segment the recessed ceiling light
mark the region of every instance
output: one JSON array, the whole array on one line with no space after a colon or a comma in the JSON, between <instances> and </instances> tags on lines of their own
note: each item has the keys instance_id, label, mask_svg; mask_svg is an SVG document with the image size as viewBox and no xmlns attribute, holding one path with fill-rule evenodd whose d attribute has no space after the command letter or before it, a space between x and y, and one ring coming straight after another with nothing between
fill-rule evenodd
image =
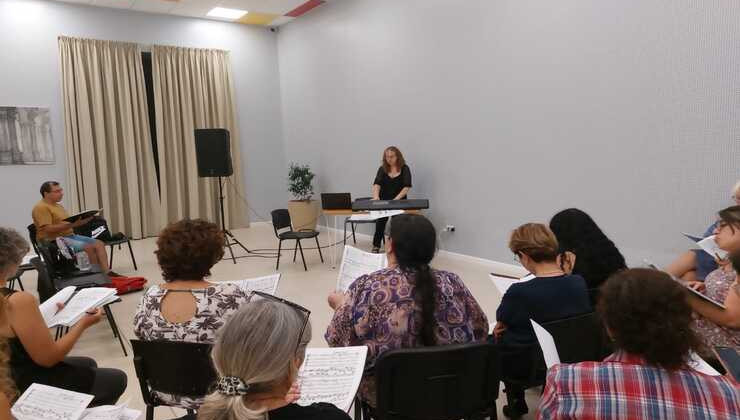
<instances>
[{"instance_id":1,"label":"recessed ceiling light","mask_svg":"<svg viewBox=\"0 0 740 420\"><path fill-rule=\"evenodd\" d=\"M248 12L244 10L225 8L219 7L215 7L207 13L207 16L222 18L227 19L238 19L247 14Z\"/></svg>"}]
</instances>

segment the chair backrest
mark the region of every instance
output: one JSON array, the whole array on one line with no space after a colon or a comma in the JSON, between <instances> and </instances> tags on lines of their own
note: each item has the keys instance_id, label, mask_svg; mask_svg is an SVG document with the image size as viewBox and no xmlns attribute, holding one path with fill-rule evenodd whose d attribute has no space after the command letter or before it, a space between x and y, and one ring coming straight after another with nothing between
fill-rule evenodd
<instances>
[{"instance_id":1,"label":"chair backrest","mask_svg":"<svg viewBox=\"0 0 740 420\"><path fill-rule=\"evenodd\" d=\"M593 312L585 314L541 324L553 337L560 359L561 363L575 363L585 361L600 361L612 351L608 347L605 329L597 313Z\"/></svg>"},{"instance_id":2,"label":"chair backrest","mask_svg":"<svg viewBox=\"0 0 740 420\"><path fill-rule=\"evenodd\" d=\"M485 417L485 413L495 412L495 404L499 391L499 372L498 353L496 345L488 343L469 344L427 347L389 351L380 356L375 367L377 394L376 419L438 420Z\"/></svg>"},{"instance_id":3,"label":"chair backrest","mask_svg":"<svg viewBox=\"0 0 740 420\"><path fill-rule=\"evenodd\" d=\"M46 264L38 257L33 257L30 262L31 262L37 272L37 290L40 302L43 303L57 292L53 281L50 275Z\"/></svg>"},{"instance_id":4,"label":"chair backrest","mask_svg":"<svg viewBox=\"0 0 740 420\"><path fill-rule=\"evenodd\" d=\"M39 251L37 241L37 229L34 223L28 225L27 228L29 234L29 238L35 252L39 255Z\"/></svg>"},{"instance_id":5,"label":"chair backrest","mask_svg":"<svg viewBox=\"0 0 740 420\"><path fill-rule=\"evenodd\" d=\"M279 230L287 228L292 230L292 227L290 215L287 209L276 209L271 212L272 221L273 227L277 237Z\"/></svg>"},{"instance_id":6,"label":"chair backrest","mask_svg":"<svg viewBox=\"0 0 740 420\"><path fill-rule=\"evenodd\" d=\"M134 356L134 363L143 398L146 404L151 406L164 405L153 395L153 391L196 398L206 396L217 379L217 373L213 367L210 355L212 344L169 341L144 341L131 339Z\"/></svg>"}]
</instances>

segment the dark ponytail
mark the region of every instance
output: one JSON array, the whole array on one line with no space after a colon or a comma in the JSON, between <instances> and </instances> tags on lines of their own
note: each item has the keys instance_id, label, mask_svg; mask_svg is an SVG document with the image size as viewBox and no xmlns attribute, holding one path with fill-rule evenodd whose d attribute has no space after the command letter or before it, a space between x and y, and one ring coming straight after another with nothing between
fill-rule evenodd
<instances>
[{"instance_id":1,"label":"dark ponytail","mask_svg":"<svg viewBox=\"0 0 740 420\"><path fill-rule=\"evenodd\" d=\"M436 279L429 264L433 258L436 251L436 232L431 222L422 215L403 214L392 217L388 226L388 235L392 240L394 253L400 269L408 275L413 275L414 293L414 299L421 308L421 336L424 346L432 346L436 344L436 323L435 310L437 294Z\"/></svg>"}]
</instances>

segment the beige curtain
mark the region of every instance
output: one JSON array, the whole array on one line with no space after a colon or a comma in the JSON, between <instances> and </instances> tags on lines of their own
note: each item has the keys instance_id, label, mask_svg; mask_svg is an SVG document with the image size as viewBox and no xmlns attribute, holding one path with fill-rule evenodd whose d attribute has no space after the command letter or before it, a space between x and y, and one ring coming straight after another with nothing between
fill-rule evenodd
<instances>
[{"instance_id":1,"label":"beige curtain","mask_svg":"<svg viewBox=\"0 0 740 420\"><path fill-rule=\"evenodd\" d=\"M231 70L228 52L218 50L155 46L152 50L152 67L154 90L161 193L161 216L165 222L198 217L213 221L219 221L218 192L218 180L214 178L198 178L195 150L194 130L200 128L226 128L230 131L233 174L224 184L226 228L248 227L247 208L243 184L239 135L235 115Z\"/></svg>"},{"instance_id":2,"label":"beige curtain","mask_svg":"<svg viewBox=\"0 0 740 420\"><path fill-rule=\"evenodd\" d=\"M62 91L68 183L65 187L65 204L70 211L101 208L112 230L121 231L134 238L156 235L161 227L160 208L150 131L142 63L139 47L135 44L63 37L58 38L61 61Z\"/></svg>"}]
</instances>

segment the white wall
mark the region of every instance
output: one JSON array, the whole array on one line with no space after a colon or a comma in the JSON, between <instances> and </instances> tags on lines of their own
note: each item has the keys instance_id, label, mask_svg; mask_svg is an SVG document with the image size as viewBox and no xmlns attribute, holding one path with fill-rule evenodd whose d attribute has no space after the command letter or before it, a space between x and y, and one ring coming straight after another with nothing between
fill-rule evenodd
<instances>
[{"instance_id":1,"label":"white wall","mask_svg":"<svg viewBox=\"0 0 740 420\"><path fill-rule=\"evenodd\" d=\"M457 232L443 235L443 249L510 262L506 246L509 230L526 221L547 221L559 209L576 206L589 212L635 265L647 256L662 264L689 244L678 232L702 232L717 210L730 204L729 189L740 176L740 3L732 1L644 0L597 1L589 0L403 0L351 0L321 8L289 24L279 32L279 58L286 159L310 163L317 171L321 190L367 195L384 146L397 144L406 155L414 176L413 195L431 199L430 215L438 228L454 223Z\"/></svg>"},{"instance_id":2,"label":"white wall","mask_svg":"<svg viewBox=\"0 0 740 420\"><path fill-rule=\"evenodd\" d=\"M152 44L225 49L231 52L247 196L250 205L259 213L269 217L269 210L285 204L285 164L281 138L280 105L276 36L264 28L202 20L33 0L0 0L0 106L45 106L51 109L53 135L55 144L56 164L48 166L0 166L0 190L4 202L0 225L13 227L23 232L30 221L30 209L40 197L38 191L41 182L52 179L66 182L66 172L57 37L61 35Z\"/></svg>"}]
</instances>

